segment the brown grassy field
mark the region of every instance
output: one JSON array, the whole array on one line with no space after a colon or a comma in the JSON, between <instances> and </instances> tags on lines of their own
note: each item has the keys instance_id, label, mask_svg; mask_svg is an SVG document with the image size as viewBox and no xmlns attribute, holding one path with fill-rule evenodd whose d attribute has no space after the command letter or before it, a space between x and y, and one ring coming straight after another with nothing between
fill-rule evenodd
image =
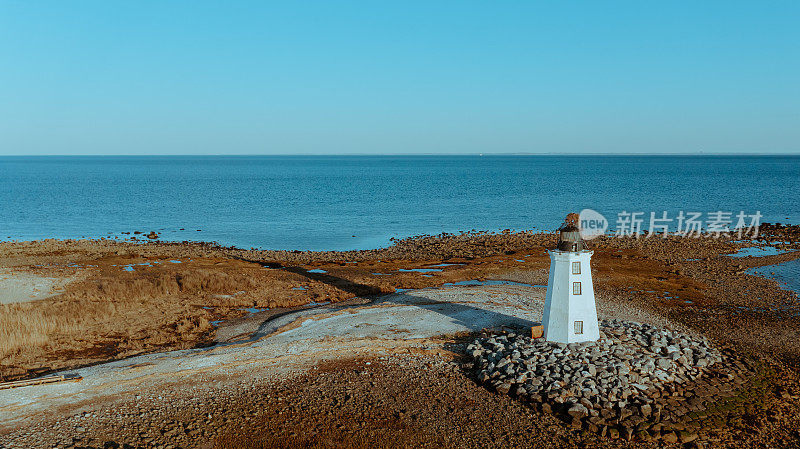
<instances>
[{"instance_id":1,"label":"brown grassy field","mask_svg":"<svg viewBox=\"0 0 800 449\"><path fill-rule=\"evenodd\" d=\"M495 234L480 233L423 237L401 241L387 249L337 253L328 252L248 251L203 244L146 243L136 244L112 241L48 241L21 243L0 243L0 267L12 267L45 276L75 277L60 294L44 300L0 306L0 380L12 380L158 350L198 347L214 342L214 321L236 318L247 314L246 308L276 308L302 306L314 302L338 302L352 298L392 292L396 288L422 288L460 280L508 277L508 272L545 270L550 264L544 249L554 244L554 234L511 233ZM685 260L734 250L735 246L727 240L691 239L604 239L598 243L594 263L595 278L609 291L636 289L658 306L681 308L686 300L704 302L706 285L684 274L692 268ZM432 273L402 272L398 269L418 268L443 262L456 263Z\"/></svg>"},{"instance_id":2,"label":"brown grassy field","mask_svg":"<svg viewBox=\"0 0 800 449\"><path fill-rule=\"evenodd\" d=\"M66 285L64 292L48 299L23 303L0 305L0 380L13 380L60 369L80 366L157 350L190 348L210 344L214 338L213 321L235 318L247 314L246 308L272 308L301 306L313 302L337 302L359 296L392 292L397 287L420 287L478 276L495 270L480 264L448 267L433 279L411 272L397 272L398 267L417 266L442 261L392 261L328 262L299 265L266 260L247 261L240 254L218 250L198 254L196 247L156 243L141 245L75 242L71 245L60 243L55 249L46 244L0 244L3 266L51 277L75 276L79 279ZM308 272L316 268L326 273ZM392 276L373 274L386 272Z\"/></svg>"},{"instance_id":3,"label":"brown grassy field","mask_svg":"<svg viewBox=\"0 0 800 449\"><path fill-rule=\"evenodd\" d=\"M195 259L174 263L168 260L138 257L105 257L85 262L84 279L67 285L64 293L45 300L0 306L0 376L8 379L115 358L125 357L162 348L179 349L209 344L213 339L212 321L243 315L245 307L269 308L298 306L313 300L342 300L354 294L290 271L266 269L259 264L232 259ZM123 266L132 267L133 271L124 271Z\"/></svg>"}]
</instances>

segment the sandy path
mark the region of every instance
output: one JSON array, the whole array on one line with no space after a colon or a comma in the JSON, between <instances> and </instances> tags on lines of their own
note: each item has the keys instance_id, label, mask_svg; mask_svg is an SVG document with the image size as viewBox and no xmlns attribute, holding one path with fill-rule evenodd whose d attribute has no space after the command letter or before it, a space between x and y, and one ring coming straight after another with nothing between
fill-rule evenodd
<instances>
[{"instance_id":1,"label":"sandy path","mask_svg":"<svg viewBox=\"0 0 800 449\"><path fill-rule=\"evenodd\" d=\"M301 311L280 317L261 326L248 342L148 355L71 371L84 377L82 381L5 390L0 390L0 421L6 425L6 430L32 423L46 411L49 415L57 411L67 416L99 401L132 400L140 394L190 388L200 382L224 389L227 383L245 381L249 378L282 378L310 368L321 361L344 357L410 353L412 349L431 351L444 350L444 342L436 337L505 326L532 326L541 320L545 288L503 285L497 286L457 287L416 290L390 295L370 305L342 308L327 307ZM601 317L618 317L654 322L647 313L597 298Z\"/></svg>"},{"instance_id":2,"label":"sandy path","mask_svg":"<svg viewBox=\"0 0 800 449\"><path fill-rule=\"evenodd\" d=\"M72 278L58 278L46 277L22 271L6 269L0 269L0 304L8 304L32 301L43 299L53 296L61 292L61 288L69 282L73 280Z\"/></svg>"}]
</instances>

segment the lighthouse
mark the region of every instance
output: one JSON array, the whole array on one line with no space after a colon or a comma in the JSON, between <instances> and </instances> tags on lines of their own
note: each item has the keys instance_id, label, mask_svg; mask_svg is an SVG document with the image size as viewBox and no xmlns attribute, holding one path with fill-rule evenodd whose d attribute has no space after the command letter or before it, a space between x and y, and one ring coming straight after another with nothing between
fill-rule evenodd
<instances>
[{"instance_id":1,"label":"lighthouse","mask_svg":"<svg viewBox=\"0 0 800 449\"><path fill-rule=\"evenodd\" d=\"M548 341L567 343L593 341L599 340L599 329L590 264L590 259L593 252L586 249L586 245L581 237L577 222L576 214L570 214L565 222L559 229L560 233L557 248L548 252L551 260L543 317L544 338Z\"/></svg>"}]
</instances>

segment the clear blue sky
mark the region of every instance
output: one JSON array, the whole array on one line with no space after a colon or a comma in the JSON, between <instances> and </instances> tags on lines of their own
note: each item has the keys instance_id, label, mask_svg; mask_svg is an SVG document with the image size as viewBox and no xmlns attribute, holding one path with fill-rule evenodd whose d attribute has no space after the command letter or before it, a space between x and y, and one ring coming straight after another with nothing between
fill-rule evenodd
<instances>
[{"instance_id":1,"label":"clear blue sky","mask_svg":"<svg viewBox=\"0 0 800 449\"><path fill-rule=\"evenodd\" d=\"M800 153L800 3L796 1L508 1L277 1L50 1L0 0L0 154L173 154L466 153L741 152Z\"/></svg>"}]
</instances>

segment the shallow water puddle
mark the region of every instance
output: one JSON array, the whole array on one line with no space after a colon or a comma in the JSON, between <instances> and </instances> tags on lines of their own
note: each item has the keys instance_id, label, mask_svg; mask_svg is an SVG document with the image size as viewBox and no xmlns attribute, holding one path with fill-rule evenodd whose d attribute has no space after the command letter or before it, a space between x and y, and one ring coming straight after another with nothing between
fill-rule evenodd
<instances>
[{"instance_id":1,"label":"shallow water puddle","mask_svg":"<svg viewBox=\"0 0 800 449\"><path fill-rule=\"evenodd\" d=\"M751 268L745 271L749 274L765 277L778 281L785 289L793 292L800 297L800 258L794 260L773 265Z\"/></svg>"},{"instance_id":2,"label":"shallow water puddle","mask_svg":"<svg viewBox=\"0 0 800 449\"><path fill-rule=\"evenodd\" d=\"M322 274L327 273L327 271L322 269L314 269L310 270L307 270L308 273L313 273Z\"/></svg>"},{"instance_id":3,"label":"shallow water puddle","mask_svg":"<svg viewBox=\"0 0 800 449\"><path fill-rule=\"evenodd\" d=\"M749 247L740 249L738 252L731 254L726 255L727 257L738 258L749 257L747 256L760 257L778 255L786 253L787 251L779 249L775 247L771 246L765 247Z\"/></svg>"},{"instance_id":4,"label":"shallow water puddle","mask_svg":"<svg viewBox=\"0 0 800 449\"><path fill-rule=\"evenodd\" d=\"M131 272L135 271L134 267L137 266L143 266L152 267L154 263L155 264L159 264L161 262L157 261L152 261L154 262L149 262L136 264L120 265L122 270L125 271ZM114 266L119 266L117 265L111 265Z\"/></svg>"},{"instance_id":5,"label":"shallow water puddle","mask_svg":"<svg viewBox=\"0 0 800 449\"><path fill-rule=\"evenodd\" d=\"M260 308L252 307L250 308L242 308L238 310L241 310L246 311L250 314L255 314L253 313L261 312L267 310L269 310L269 308Z\"/></svg>"}]
</instances>

